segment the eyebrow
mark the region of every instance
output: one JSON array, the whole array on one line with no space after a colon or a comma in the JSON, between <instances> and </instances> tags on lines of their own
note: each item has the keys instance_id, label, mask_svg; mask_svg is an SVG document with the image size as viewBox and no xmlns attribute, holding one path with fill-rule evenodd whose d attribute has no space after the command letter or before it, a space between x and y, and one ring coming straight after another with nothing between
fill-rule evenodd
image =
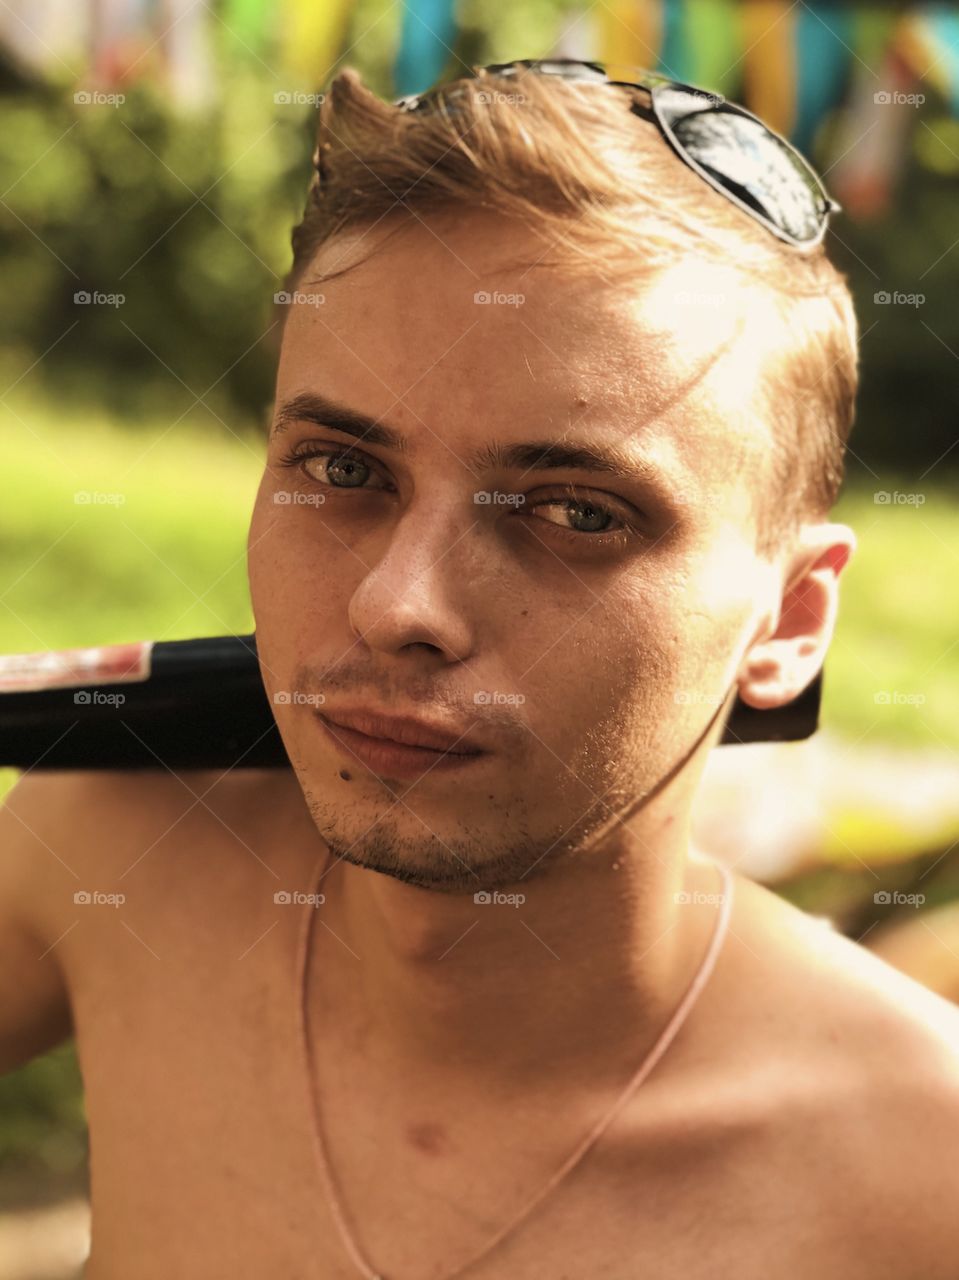
<instances>
[{"instance_id":1,"label":"eyebrow","mask_svg":"<svg viewBox=\"0 0 959 1280\"><path fill-rule=\"evenodd\" d=\"M668 478L660 467L644 456L615 444L596 446L583 442L535 440L527 442L505 443L493 442L484 444L464 461L469 469L542 470L571 469L608 475L623 480L657 484L665 488ZM409 456L409 439L381 421L317 393L301 393L284 403L276 414L271 439L275 438L295 422L308 421L320 426L334 429L371 445L382 447Z\"/></svg>"}]
</instances>

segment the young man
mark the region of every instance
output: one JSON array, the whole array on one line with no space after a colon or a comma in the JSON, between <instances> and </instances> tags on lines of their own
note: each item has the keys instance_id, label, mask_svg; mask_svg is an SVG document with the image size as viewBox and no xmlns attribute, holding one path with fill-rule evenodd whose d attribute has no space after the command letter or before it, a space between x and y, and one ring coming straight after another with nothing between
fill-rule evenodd
<instances>
[{"instance_id":1,"label":"young man","mask_svg":"<svg viewBox=\"0 0 959 1280\"><path fill-rule=\"evenodd\" d=\"M94 1236L88 1279L211 1277L569 1280L714 1280L954 1280L959 1273L959 1012L850 941L690 848L689 810L734 695L765 709L796 698L824 662L854 534L830 520L856 386L856 326L845 284L818 244L794 244L728 198L669 145L642 92L539 75L467 82L443 109L397 110L344 72L322 107L316 184L295 244L273 426L248 540L250 579L262 672L294 770L26 775L0 812L5 908L2 1047L8 1069L75 1031L90 1115ZM786 181L781 210L800 199Z\"/></svg>"}]
</instances>

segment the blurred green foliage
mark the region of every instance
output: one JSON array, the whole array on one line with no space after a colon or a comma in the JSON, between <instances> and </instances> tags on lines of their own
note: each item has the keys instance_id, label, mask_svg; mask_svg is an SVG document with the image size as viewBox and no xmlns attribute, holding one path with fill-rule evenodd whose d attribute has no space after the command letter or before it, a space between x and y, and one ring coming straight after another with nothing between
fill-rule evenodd
<instances>
[{"instance_id":1,"label":"blurred green foliage","mask_svg":"<svg viewBox=\"0 0 959 1280\"><path fill-rule=\"evenodd\" d=\"M315 111L273 101L282 81L269 65L235 57L221 68L220 92L210 108L174 111L148 78L127 87L123 105L75 105L70 85L38 83L1 95L6 126L0 134L0 164L9 216L0 222L0 262L8 287L0 299L0 321L10 338L0 356L0 386L23 378L32 395L50 402L102 406L132 429L161 414L174 421L201 402L225 432L260 422L272 396L277 334L271 300L289 264L289 234L302 212L311 170ZM852 475L893 467L920 477L933 467L954 475L959 401L953 307L959 288L959 255L955 232L959 202L959 125L934 97L917 114L897 200L888 215L870 224L837 219L832 254L854 289L862 332L862 387L849 467ZM457 55L468 62L534 54L560 23L562 5L543 0L534 10L491 12L467 5ZM362 36L345 57L381 95L389 95L395 32L378 3L357 4L350 31ZM827 121L814 160L827 169L840 140ZM124 295L123 305L77 305L73 295L82 291ZM876 303L877 292L923 294L919 307ZM451 56L449 74L461 65Z\"/></svg>"},{"instance_id":2,"label":"blurred green foliage","mask_svg":"<svg viewBox=\"0 0 959 1280\"><path fill-rule=\"evenodd\" d=\"M87 1126L80 1073L74 1041L70 1040L56 1049L35 1059L24 1067L0 1077L0 1170L16 1175L19 1182L60 1180L84 1173L88 1158Z\"/></svg>"},{"instance_id":3,"label":"blurred green foliage","mask_svg":"<svg viewBox=\"0 0 959 1280\"><path fill-rule=\"evenodd\" d=\"M15 381L43 352L42 374L32 380L37 393L52 401L104 406L135 430L145 415L179 417L201 399L226 427L255 418L269 399L275 354L271 346L272 296L287 265L289 229L298 217L305 196L311 140L302 112L275 106L271 84L239 70L225 98L203 119L174 115L146 80L128 89L124 105L76 105L49 86L4 102L5 128L0 134L0 169L13 184L5 199L14 216L1 224L0 259L7 282L0 319L13 339L2 355L4 386ZM123 305L76 305L74 295L83 291L124 296Z\"/></svg>"},{"instance_id":4,"label":"blurred green foliage","mask_svg":"<svg viewBox=\"0 0 959 1280\"><path fill-rule=\"evenodd\" d=\"M899 182L898 197L888 214L875 222L851 224L839 217L833 258L849 278L860 327L861 386L848 463L851 475L871 476L871 469L896 468L912 478L906 488L921 488L927 473L944 485L954 481L959 463L959 451L953 448L959 436L959 357L954 302L959 286L959 159L957 121L932 112L917 124L907 164ZM920 295L924 300L917 306L876 303L877 292Z\"/></svg>"}]
</instances>

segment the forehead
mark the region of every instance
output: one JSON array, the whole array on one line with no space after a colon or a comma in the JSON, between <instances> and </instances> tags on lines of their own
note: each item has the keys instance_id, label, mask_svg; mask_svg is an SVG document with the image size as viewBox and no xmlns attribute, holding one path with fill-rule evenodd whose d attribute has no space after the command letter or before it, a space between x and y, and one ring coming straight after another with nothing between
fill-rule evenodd
<instances>
[{"instance_id":1,"label":"forehead","mask_svg":"<svg viewBox=\"0 0 959 1280\"><path fill-rule=\"evenodd\" d=\"M768 450L769 435L751 393L761 373L761 324L736 272L694 258L646 277L629 281L565 272L539 236L499 216L467 214L349 231L324 244L302 276L283 331L277 400L313 390L402 427L424 451L437 436L464 446L482 436L528 438L532 427L557 439L578 433L620 444L634 443L693 488L739 476Z\"/></svg>"}]
</instances>

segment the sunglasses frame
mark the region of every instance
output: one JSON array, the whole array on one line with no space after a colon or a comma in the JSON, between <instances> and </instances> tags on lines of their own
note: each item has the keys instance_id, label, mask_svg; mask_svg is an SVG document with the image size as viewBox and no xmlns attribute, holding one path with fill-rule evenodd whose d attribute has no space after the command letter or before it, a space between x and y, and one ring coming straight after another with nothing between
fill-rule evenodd
<instances>
[{"instance_id":1,"label":"sunglasses frame","mask_svg":"<svg viewBox=\"0 0 959 1280\"><path fill-rule=\"evenodd\" d=\"M755 115L744 108L702 88L684 83L642 68L636 68L640 78L633 80L611 79L603 63L567 58L549 59L522 59L474 68L471 78L480 78L483 73L507 78L522 70L529 70L578 83L597 83L611 86L645 90L650 95L651 110L633 102L630 109L642 118L653 120L675 153L709 185L781 240L798 249L809 250L821 244L827 230L829 215L842 209L839 203L829 196L819 176L799 151ZM657 100L663 90L680 90L705 100L717 110L742 117L755 123L783 149L808 176L811 193L818 194L819 224L816 235L805 239L797 238L736 195L692 157L676 137ZM422 94L407 95L394 100L394 105L405 110L416 110L422 103L444 92L441 84ZM577 69L586 69L595 75L566 74Z\"/></svg>"}]
</instances>

